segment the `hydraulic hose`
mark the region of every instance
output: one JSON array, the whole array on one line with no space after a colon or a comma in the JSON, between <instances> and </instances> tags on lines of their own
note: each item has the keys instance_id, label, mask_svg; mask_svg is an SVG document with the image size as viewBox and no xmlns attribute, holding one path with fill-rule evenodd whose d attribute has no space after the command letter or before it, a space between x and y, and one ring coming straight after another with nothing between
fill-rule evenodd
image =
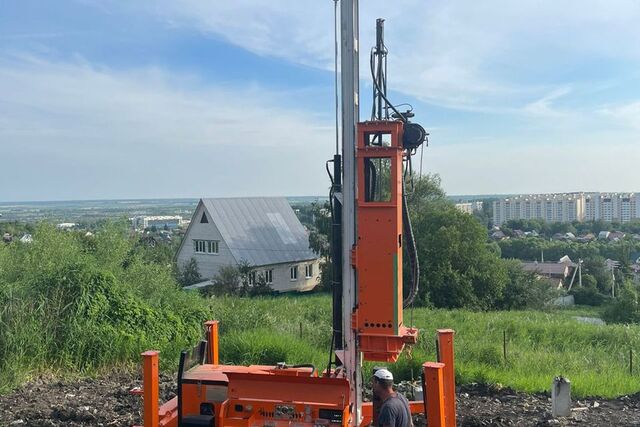
<instances>
[{"instance_id":1,"label":"hydraulic hose","mask_svg":"<svg viewBox=\"0 0 640 427\"><path fill-rule=\"evenodd\" d=\"M404 240L408 251L411 268L411 288L409 294L403 301L403 308L406 308L413 303L417 295L419 287L419 278L420 270L418 257L413 230L408 210L407 198L405 184L405 180L403 177L402 182L402 205L403 227Z\"/></svg>"}]
</instances>

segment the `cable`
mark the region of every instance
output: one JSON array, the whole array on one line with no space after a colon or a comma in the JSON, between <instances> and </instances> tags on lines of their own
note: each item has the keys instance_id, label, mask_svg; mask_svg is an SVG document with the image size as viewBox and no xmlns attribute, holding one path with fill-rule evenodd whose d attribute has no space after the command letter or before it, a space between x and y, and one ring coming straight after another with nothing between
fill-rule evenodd
<instances>
[{"instance_id":1,"label":"cable","mask_svg":"<svg viewBox=\"0 0 640 427\"><path fill-rule=\"evenodd\" d=\"M405 186L405 179L402 180L403 202L402 206L403 224L404 232L405 236L405 240L409 254L410 261L412 268L412 285L408 296L403 301L403 309L411 305L412 305L418 293L419 285L419 280L420 270L416 244L410 217L408 210L407 198Z\"/></svg>"},{"instance_id":2,"label":"cable","mask_svg":"<svg viewBox=\"0 0 640 427\"><path fill-rule=\"evenodd\" d=\"M382 98L386 102L387 106L393 110L403 123L405 123L408 121L406 117L396 109L386 96L382 91L378 84L376 80L375 72L374 67L375 69L375 60L374 49L372 48L370 56L370 68L372 80L374 85L378 92L377 92Z\"/></svg>"},{"instance_id":3,"label":"cable","mask_svg":"<svg viewBox=\"0 0 640 427\"><path fill-rule=\"evenodd\" d=\"M335 155L339 154L339 99L338 76L338 34L337 36L338 28L338 19L337 14L338 4L338 0L334 0L334 76L335 98Z\"/></svg>"},{"instance_id":4,"label":"cable","mask_svg":"<svg viewBox=\"0 0 640 427\"><path fill-rule=\"evenodd\" d=\"M334 178L330 171L329 166L328 168L329 163L333 163L333 159L330 159L326 161L325 166L326 170L331 182L332 188L334 185ZM331 194L330 195L331 197Z\"/></svg>"}]
</instances>

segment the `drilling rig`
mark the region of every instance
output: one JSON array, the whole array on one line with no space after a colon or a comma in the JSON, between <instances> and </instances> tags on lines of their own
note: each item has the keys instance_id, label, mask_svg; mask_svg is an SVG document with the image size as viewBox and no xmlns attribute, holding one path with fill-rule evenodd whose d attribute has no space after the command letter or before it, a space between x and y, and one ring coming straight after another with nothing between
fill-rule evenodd
<instances>
[{"instance_id":1,"label":"drilling rig","mask_svg":"<svg viewBox=\"0 0 640 427\"><path fill-rule=\"evenodd\" d=\"M358 0L340 0L341 148L337 145L334 157L330 200L332 220L332 341L329 365L320 372L312 365L238 366L219 364L218 321L206 321L204 338L193 350L182 352L179 365L176 397L160 406L158 400L158 352L143 352L143 389L135 391L144 398L144 427L252 426L362 426L376 424L376 403L363 402L363 361L394 363L406 347L417 343L418 330L404 322L402 310L413 302L418 290L419 266L407 206L406 182L411 178L411 157L426 140L427 134L422 126L412 122L413 111L401 111L389 101L387 94L387 49L384 43L384 19L376 21L376 42L370 57L373 96L371 120L359 122L359 55ZM437 336L438 362L424 362L422 375L424 399L410 402L411 413L424 413L429 426L456 426L453 344L453 330L439 330ZM403 290L403 252L408 253L410 285L405 297Z\"/></svg>"}]
</instances>

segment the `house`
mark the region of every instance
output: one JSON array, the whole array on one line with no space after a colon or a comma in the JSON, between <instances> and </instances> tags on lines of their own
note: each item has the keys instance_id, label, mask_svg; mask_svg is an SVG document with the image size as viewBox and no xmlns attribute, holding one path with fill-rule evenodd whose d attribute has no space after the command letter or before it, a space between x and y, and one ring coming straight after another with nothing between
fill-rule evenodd
<instances>
[{"instance_id":1,"label":"house","mask_svg":"<svg viewBox=\"0 0 640 427\"><path fill-rule=\"evenodd\" d=\"M20 239L19 238L20 242L28 244L33 242L32 234L26 233Z\"/></svg>"},{"instance_id":2,"label":"house","mask_svg":"<svg viewBox=\"0 0 640 427\"><path fill-rule=\"evenodd\" d=\"M592 233L588 233L585 235L581 236L577 238L577 241L581 243L587 243L592 241L596 238L594 234Z\"/></svg>"},{"instance_id":3,"label":"house","mask_svg":"<svg viewBox=\"0 0 640 427\"><path fill-rule=\"evenodd\" d=\"M56 228L59 230L70 230L78 226L78 224L74 223L60 223L56 225Z\"/></svg>"},{"instance_id":4,"label":"house","mask_svg":"<svg viewBox=\"0 0 640 427\"><path fill-rule=\"evenodd\" d=\"M570 268L574 266L570 260L562 260L559 262L522 262L522 269L528 272L534 273L538 279L549 281L554 287L561 288L565 280L570 274Z\"/></svg>"},{"instance_id":5,"label":"house","mask_svg":"<svg viewBox=\"0 0 640 427\"><path fill-rule=\"evenodd\" d=\"M625 233L618 231L614 231L610 233L609 232L608 239L611 241L617 241L624 238L625 237Z\"/></svg>"},{"instance_id":6,"label":"house","mask_svg":"<svg viewBox=\"0 0 640 427\"><path fill-rule=\"evenodd\" d=\"M138 216L131 218L134 230L145 230L154 228L160 230L172 230L184 226L184 222L181 216L177 215L171 216Z\"/></svg>"},{"instance_id":7,"label":"house","mask_svg":"<svg viewBox=\"0 0 640 427\"><path fill-rule=\"evenodd\" d=\"M318 283L320 266L318 256L310 249L307 231L300 222L285 198L257 197L253 198L204 198L199 201L176 256L178 266L184 266L193 258L197 261L199 272L203 280L214 278L222 266L236 265L244 261L254 268L254 272L248 281L255 281L261 277L277 292L312 290Z\"/></svg>"},{"instance_id":8,"label":"house","mask_svg":"<svg viewBox=\"0 0 640 427\"><path fill-rule=\"evenodd\" d=\"M610 234L610 232L605 230L598 232L598 239L608 239Z\"/></svg>"},{"instance_id":9,"label":"house","mask_svg":"<svg viewBox=\"0 0 640 427\"><path fill-rule=\"evenodd\" d=\"M503 240L507 238L504 232L500 230L499 230L497 231L496 231L491 234L491 238L495 240Z\"/></svg>"}]
</instances>

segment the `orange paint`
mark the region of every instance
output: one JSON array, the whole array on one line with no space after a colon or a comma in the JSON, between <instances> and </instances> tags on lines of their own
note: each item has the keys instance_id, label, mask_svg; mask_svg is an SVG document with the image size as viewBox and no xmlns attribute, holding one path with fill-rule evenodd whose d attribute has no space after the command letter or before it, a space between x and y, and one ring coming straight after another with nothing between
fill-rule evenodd
<instances>
[{"instance_id":1,"label":"orange paint","mask_svg":"<svg viewBox=\"0 0 640 427\"><path fill-rule=\"evenodd\" d=\"M147 351L142 353L143 361L143 387L144 427L159 427L159 390L158 367L159 353L156 351Z\"/></svg>"},{"instance_id":2,"label":"orange paint","mask_svg":"<svg viewBox=\"0 0 640 427\"><path fill-rule=\"evenodd\" d=\"M208 343L208 353L207 362L215 365L219 364L219 322L216 320L205 322L206 335Z\"/></svg>"},{"instance_id":3,"label":"orange paint","mask_svg":"<svg viewBox=\"0 0 640 427\"><path fill-rule=\"evenodd\" d=\"M417 330L407 328L403 323L402 239L403 235L402 208L403 150L402 145L403 123L399 121L375 121L359 123L356 151L358 176L357 195L357 242L352 258L355 262L358 279L358 300L357 329L360 341L360 348L366 360L395 361L407 343L416 343Z\"/></svg>"},{"instance_id":4,"label":"orange paint","mask_svg":"<svg viewBox=\"0 0 640 427\"><path fill-rule=\"evenodd\" d=\"M425 379L425 407L427 423L428 427L446 427L445 418L444 389L443 378L444 363L427 362L423 364L423 372Z\"/></svg>"},{"instance_id":5,"label":"orange paint","mask_svg":"<svg viewBox=\"0 0 640 427\"><path fill-rule=\"evenodd\" d=\"M456 411L455 388L454 350L454 331L450 329L441 329L437 331L438 337L438 348L439 352L438 357L439 362L444 363L443 377L444 387L445 415L446 415L446 426L456 426Z\"/></svg>"}]
</instances>

